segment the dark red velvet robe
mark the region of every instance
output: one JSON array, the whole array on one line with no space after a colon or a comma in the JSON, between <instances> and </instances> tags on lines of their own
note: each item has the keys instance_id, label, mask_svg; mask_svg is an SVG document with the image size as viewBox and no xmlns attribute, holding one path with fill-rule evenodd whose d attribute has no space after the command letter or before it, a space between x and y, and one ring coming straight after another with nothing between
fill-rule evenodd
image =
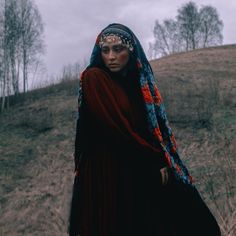
<instances>
[{"instance_id":1,"label":"dark red velvet robe","mask_svg":"<svg viewBox=\"0 0 236 236\"><path fill-rule=\"evenodd\" d=\"M151 236L196 235L190 234L188 229L184 235L184 222L180 223L178 216L183 217L178 211L182 211L183 215L188 214L187 210L192 203L190 195L198 196L198 201L204 210L206 214L210 214L196 191L190 189L182 190L186 187L178 187L176 181L172 177L167 186L161 186L160 169L167 165L163 154L159 148L151 145L151 138L148 130L144 107L140 89L136 81L126 77L111 75L97 68L86 71L83 81L83 131L81 135L82 139L82 159L80 169L79 220L81 236ZM187 202L184 209L180 201ZM187 215L186 219L180 219L189 224ZM219 234L208 234L214 236Z\"/></svg>"}]
</instances>

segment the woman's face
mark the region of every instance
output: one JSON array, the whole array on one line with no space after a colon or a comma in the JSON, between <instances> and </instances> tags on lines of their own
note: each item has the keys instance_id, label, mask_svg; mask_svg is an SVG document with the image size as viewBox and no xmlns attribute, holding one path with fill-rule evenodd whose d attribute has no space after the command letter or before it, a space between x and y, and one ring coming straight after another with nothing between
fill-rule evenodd
<instances>
[{"instance_id":1,"label":"woman's face","mask_svg":"<svg viewBox=\"0 0 236 236\"><path fill-rule=\"evenodd\" d=\"M109 36L108 39L102 44L101 48L101 52L102 58L106 67L112 72L117 72L124 68L125 67L129 60L129 51L125 45L123 45L119 37L116 37L112 36L113 38L109 40Z\"/></svg>"}]
</instances>

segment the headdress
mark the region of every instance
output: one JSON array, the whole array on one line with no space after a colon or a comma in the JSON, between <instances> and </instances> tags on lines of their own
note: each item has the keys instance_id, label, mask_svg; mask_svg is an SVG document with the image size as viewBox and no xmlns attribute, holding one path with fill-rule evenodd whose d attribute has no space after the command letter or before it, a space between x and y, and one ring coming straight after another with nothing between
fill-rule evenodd
<instances>
[{"instance_id":1,"label":"headdress","mask_svg":"<svg viewBox=\"0 0 236 236\"><path fill-rule=\"evenodd\" d=\"M89 66L87 68L95 67L99 65L101 59L100 56L101 50L100 45L104 38L111 34L119 36L127 45L131 45L133 49L132 54L136 61L136 65L139 71L139 81L147 114L148 122L148 126L149 130L152 135L153 139L153 146L160 146L165 153L165 157L169 166L173 171L176 179L181 180L185 183L192 185L192 178L187 169L180 158L177 148L176 140L169 125L165 108L162 98L157 86L152 69L148 61L141 45L139 41L132 31L127 27L123 25L114 23L107 26L98 36L94 47L92 53ZM82 92L80 85L79 96L79 107L81 100ZM82 81L83 73L82 73L80 82Z\"/></svg>"},{"instance_id":2,"label":"headdress","mask_svg":"<svg viewBox=\"0 0 236 236\"><path fill-rule=\"evenodd\" d=\"M122 43L124 45L132 52L134 48L132 42L132 41L129 34L128 34L124 31L120 29L110 27L112 28L105 29L101 36L99 42L101 48L104 43L105 42L110 41L114 41L118 38L117 37L120 39L120 43Z\"/></svg>"}]
</instances>

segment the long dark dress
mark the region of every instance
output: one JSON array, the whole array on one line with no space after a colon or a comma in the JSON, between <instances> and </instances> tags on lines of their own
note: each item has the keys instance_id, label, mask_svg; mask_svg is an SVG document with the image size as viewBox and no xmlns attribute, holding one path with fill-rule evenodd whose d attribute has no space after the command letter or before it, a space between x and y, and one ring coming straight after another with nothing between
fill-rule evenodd
<instances>
[{"instance_id":1,"label":"long dark dress","mask_svg":"<svg viewBox=\"0 0 236 236\"><path fill-rule=\"evenodd\" d=\"M80 185L78 215L78 222L81 236L157 236L169 236L200 235L215 236L220 235L217 223L195 188L190 187L176 181L172 176L167 186L161 186L160 168L167 165L163 154L158 147L150 146L150 140L142 97L137 83L129 78L109 74L98 68L93 68L86 72L83 82L83 111L84 121L82 146L82 159L80 167Z\"/></svg>"}]
</instances>

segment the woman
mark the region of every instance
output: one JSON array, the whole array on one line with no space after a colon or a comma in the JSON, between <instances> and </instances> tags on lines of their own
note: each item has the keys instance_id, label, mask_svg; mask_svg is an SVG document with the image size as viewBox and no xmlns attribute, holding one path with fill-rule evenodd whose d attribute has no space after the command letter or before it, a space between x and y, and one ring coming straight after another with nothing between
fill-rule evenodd
<instances>
[{"instance_id":1,"label":"woman","mask_svg":"<svg viewBox=\"0 0 236 236\"><path fill-rule=\"evenodd\" d=\"M80 82L79 113L75 143L75 176L70 218L69 235L94 236L142 236L183 236L197 235L216 236L220 235L220 230L215 219L201 198L193 183L191 176L181 160L178 153L174 136L169 126L162 98L156 85L151 67L137 38L129 28L120 24L109 24L98 36L91 57L90 64L82 74Z\"/></svg>"}]
</instances>

